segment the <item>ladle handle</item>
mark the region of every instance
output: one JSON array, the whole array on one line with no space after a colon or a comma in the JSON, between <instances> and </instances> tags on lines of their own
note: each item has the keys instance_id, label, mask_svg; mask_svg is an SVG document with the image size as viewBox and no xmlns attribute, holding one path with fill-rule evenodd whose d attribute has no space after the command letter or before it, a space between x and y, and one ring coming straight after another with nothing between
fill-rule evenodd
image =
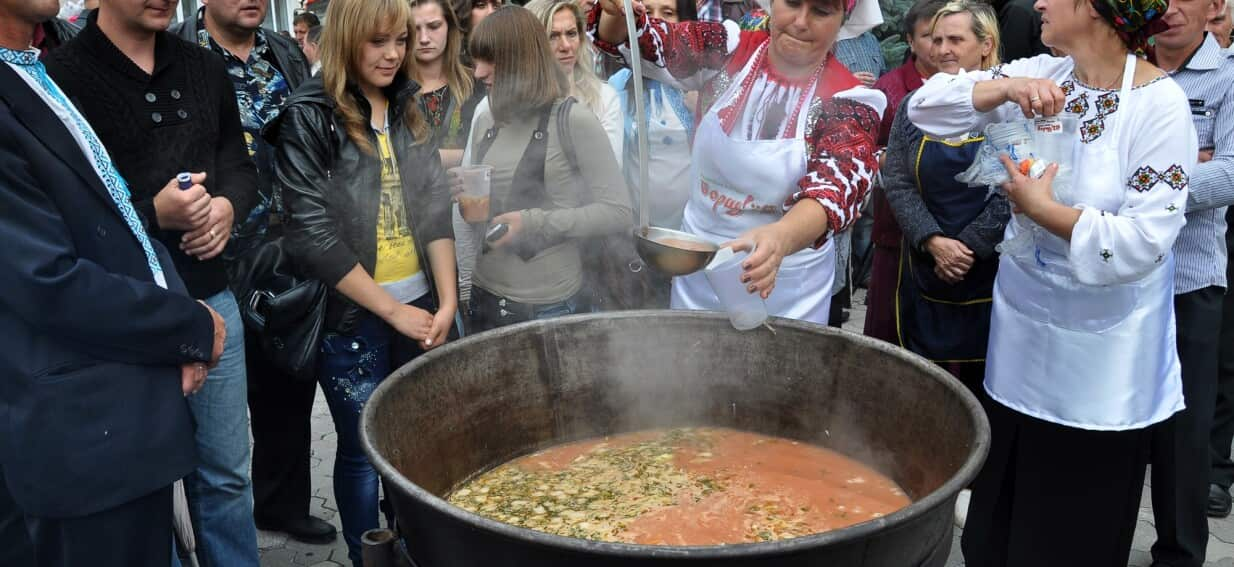
<instances>
[{"instance_id":1,"label":"ladle handle","mask_svg":"<svg viewBox=\"0 0 1234 567\"><path fill-rule=\"evenodd\" d=\"M649 228L649 186L648 163L649 144L647 135L648 119L645 109L645 97L641 61L641 52L638 41L635 16L633 8L633 0L623 0L623 5L626 17L627 39L632 57L629 62L632 73L636 116L635 121L637 134L639 177L639 228Z\"/></svg>"}]
</instances>

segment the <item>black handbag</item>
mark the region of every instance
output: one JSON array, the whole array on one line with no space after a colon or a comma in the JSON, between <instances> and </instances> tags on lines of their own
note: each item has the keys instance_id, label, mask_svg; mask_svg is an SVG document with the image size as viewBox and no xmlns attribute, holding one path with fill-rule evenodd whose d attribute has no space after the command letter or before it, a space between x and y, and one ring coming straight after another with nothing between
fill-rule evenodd
<instances>
[{"instance_id":1,"label":"black handbag","mask_svg":"<svg viewBox=\"0 0 1234 567\"><path fill-rule=\"evenodd\" d=\"M264 357L270 364L294 378L307 381L315 379L317 358L323 334L327 293L326 286L317 280L304 277L286 247L285 239L280 235L266 240L255 248L234 259L231 266L233 290L239 304L246 331L255 338L262 352L247 355Z\"/></svg>"},{"instance_id":2,"label":"black handbag","mask_svg":"<svg viewBox=\"0 0 1234 567\"><path fill-rule=\"evenodd\" d=\"M634 245L634 224L627 231L587 239L582 248L583 268L593 293L594 308L603 311L646 309L658 306L657 297L664 294L657 292L653 275L646 268ZM570 111L576 100L568 97L558 108L557 126L561 146L575 174L582 177L569 125ZM629 186L626 186L631 203L638 203ZM591 200L595 201L595 195L590 195Z\"/></svg>"}]
</instances>

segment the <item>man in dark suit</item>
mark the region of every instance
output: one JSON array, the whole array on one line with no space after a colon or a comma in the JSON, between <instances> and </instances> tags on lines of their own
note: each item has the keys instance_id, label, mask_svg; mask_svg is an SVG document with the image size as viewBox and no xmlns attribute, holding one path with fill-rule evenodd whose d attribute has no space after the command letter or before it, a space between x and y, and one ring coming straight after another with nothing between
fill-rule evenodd
<instances>
[{"instance_id":1,"label":"man in dark suit","mask_svg":"<svg viewBox=\"0 0 1234 567\"><path fill-rule=\"evenodd\" d=\"M129 201L127 184L75 106L47 75L32 44L36 26L57 14L59 0L0 0L0 212L0 336L5 338L0 365L0 566L169 565L172 557L172 483L193 471L196 461L193 424L186 399L204 384L208 365L217 362L222 353L226 330L222 318L207 306L189 298L166 250L146 234L143 222ZM199 175L185 194L205 193Z\"/></svg>"}]
</instances>

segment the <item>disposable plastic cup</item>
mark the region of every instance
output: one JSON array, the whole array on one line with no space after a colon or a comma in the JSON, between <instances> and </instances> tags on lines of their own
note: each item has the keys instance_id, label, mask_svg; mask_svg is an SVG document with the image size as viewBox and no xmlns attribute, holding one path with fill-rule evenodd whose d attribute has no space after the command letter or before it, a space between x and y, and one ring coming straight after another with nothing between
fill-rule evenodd
<instances>
[{"instance_id":1,"label":"disposable plastic cup","mask_svg":"<svg viewBox=\"0 0 1234 567\"><path fill-rule=\"evenodd\" d=\"M734 252L730 246L719 250L713 260L704 270L704 274L717 296L721 305L727 313L734 328L740 331L750 330L761 326L768 318L765 302L759 294L749 292L746 284L741 281L742 263L749 254L745 252Z\"/></svg>"},{"instance_id":2,"label":"disposable plastic cup","mask_svg":"<svg viewBox=\"0 0 1234 567\"><path fill-rule=\"evenodd\" d=\"M489 220L490 210L491 179L492 167L485 165L452 167L449 171L462 179L463 190L458 199L461 214L464 220L471 223L485 222Z\"/></svg>"}]
</instances>

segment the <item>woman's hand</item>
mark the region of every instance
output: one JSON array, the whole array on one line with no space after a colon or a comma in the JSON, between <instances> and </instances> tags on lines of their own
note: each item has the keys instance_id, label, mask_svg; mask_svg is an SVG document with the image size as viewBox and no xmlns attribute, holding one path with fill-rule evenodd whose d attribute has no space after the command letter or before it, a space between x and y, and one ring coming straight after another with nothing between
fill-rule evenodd
<instances>
[{"instance_id":1,"label":"woman's hand","mask_svg":"<svg viewBox=\"0 0 1234 567\"><path fill-rule=\"evenodd\" d=\"M877 78L872 72L860 71L853 73L854 78L858 79L865 87L872 87L877 80Z\"/></svg>"},{"instance_id":2,"label":"woman's hand","mask_svg":"<svg viewBox=\"0 0 1234 567\"><path fill-rule=\"evenodd\" d=\"M1054 81L1047 79L1021 78L1002 79L1005 102L1014 102L1020 106L1023 114L1026 118L1032 118L1037 115L1046 116L1053 116L1063 111L1066 104L1066 96Z\"/></svg>"},{"instance_id":3,"label":"woman's hand","mask_svg":"<svg viewBox=\"0 0 1234 567\"><path fill-rule=\"evenodd\" d=\"M933 235L925 241L925 249L933 256L935 263L935 273L947 283L954 284L962 280L974 264L975 254L961 241L940 235Z\"/></svg>"},{"instance_id":4,"label":"woman's hand","mask_svg":"<svg viewBox=\"0 0 1234 567\"><path fill-rule=\"evenodd\" d=\"M451 200L456 203L459 201L459 197L464 191L464 184L462 176L459 171L452 168L447 170L447 179Z\"/></svg>"},{"instance_id":5,"label":"woman's hand","mask_svg":"<svg viewBox=\"0 0 1234 567\"><path fill-rule=\"evenodd\" d=\"M744 260L741 279L750 293L759 293L763 299L767 299L774 289L777 275L784 258L793 252L792 237L788 235L780 222L775 222L748 231L735 240L721 245L725 247L732 247L734 252L749 251L749 256Z\"/></svg>"},{"instance_id":6,"label":"woman's hand","mask_svg":"<svg viewBox=\"0 0 1234 567\"><path fill-rule=\"evenodd\" d=\"M430 350L446 343L455 318L456 307L450 306L440 308L433 316L431 326L427 338L420 343L425 350Z\"/></svg>"},{"instance_id":7,"label":"woman's hand","mask_svg":"<svg viewBox=\"0 0 1234 567\"><path fill-rule=\"evenodd\" d=\"M624 22L625 17L624 4L623 0L599 0L600 7L606 15L612 16L618 18ZM641 1L635 0L633 7L636 14L642 14L645 9Z\"/></svg>"},{"instance_id":8,"label":"woman's hand","mask_svg":"<svg viewBox=\"0 0 1234 567\"><path fill-rule=\"evenodd\" d=\"M522 227L522 215L521 211L514 211L501 214L493 218L490 222L490 226L494 226L500 224L505 224L508 228L507 232L499 239L488 244L491 248L496 249L510 244L521 233Z\"/></svg>"},{"instance_id":9,"label":"woman's hand","mask_svg":"<svg viewBox=\"0 0 1234 567\"><path fill-rule=\"evenodd\" d=\"M1058 164L1050 164L1040 178L1033 178L1021 173L1018 165L1005 154L999 157L1011 178L1002 186L1013 206L1013 210L1017 213L1022 212L1040 223L1038 216L1042 210L1055 202L1052 193L1052 183L1058 171Z\"/></svg>"},{"instance_id":10,"label":"woman's hand","mask_svg":"<svg viewBox=\"0 0 1234 567\"><path fill-rule=\"evenodd\" d=\"M399 304L390 315L384 318L387 323L401 334L417 341L423 345L430 336L434 322L434 316L427 311L411 305Z\"/></svg>"}]
</instances>

